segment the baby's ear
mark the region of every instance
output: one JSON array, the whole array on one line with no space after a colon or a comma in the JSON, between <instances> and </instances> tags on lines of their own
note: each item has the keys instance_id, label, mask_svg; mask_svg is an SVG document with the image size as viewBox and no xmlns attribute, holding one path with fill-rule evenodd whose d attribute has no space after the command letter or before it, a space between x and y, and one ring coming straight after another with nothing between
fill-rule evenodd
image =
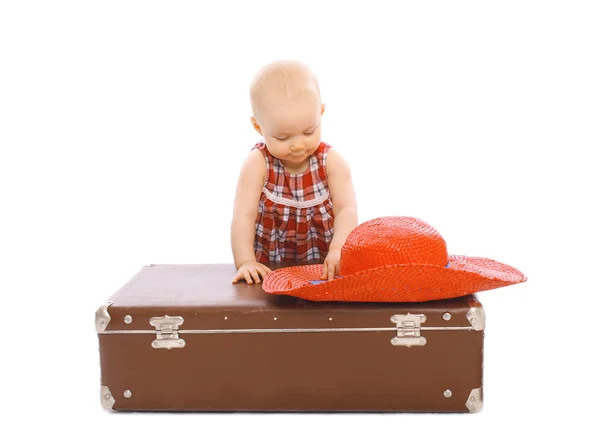
<instances>
[{"instance_id":1,"label":"baby's ear","mask_svg":"<svg viewBox=\"0 0 600 429\"><path fill-rule=\"evenodd\" d=\"M262 135L262 131L260 126L257 122L254 116L253 115L250 119L254 129L261 135Z\"/></svg>"},{"instance_id":2,"label":"baby's ear","mask_svg":"<svg viewBox=\"0 0 600 429\"><path fill-rule=\"evenodd\" d=\"M326 105L323 103L321 105L321 114L322 116L325 110Z\"/></svg>"}]
</instances>

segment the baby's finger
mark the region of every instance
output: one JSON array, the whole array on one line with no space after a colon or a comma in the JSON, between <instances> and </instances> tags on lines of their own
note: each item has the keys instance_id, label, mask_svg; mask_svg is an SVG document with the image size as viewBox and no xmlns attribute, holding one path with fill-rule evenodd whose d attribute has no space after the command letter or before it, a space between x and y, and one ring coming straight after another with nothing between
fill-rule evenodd
<instances>
[{"instance_id":1,"label":"baby's finger","mask_svg":"<svg viewBox=\"0 0 600 429\"><path fill-rule=\"evenodd\" d=\"M242 277L242 275L238 273L237 273L235 277L233 278L232 283L233 284L238 282Z\"/></svg>"},{"instance_id":2,"label":"baby's finger","mask_svg":"<svg viewBox=\"0 0 600 429\"><path fill-rule=\"evenodd\" d=\"M322 281L323 280L327 279L328 266L326 262L325 262L323 266L323 271L321 277Z\"/></svg>"},{"instance_id":3,"label":"baby's finger","mask_svg":"<svg viewBox=\"0 0 600 429\"><path fill-rule=\"evenodd\" d=\"M263 268L259 267L258 270L259 274L260 274L262 279L264 280L264 279L267 275L270 270L267 267ZM267 271L268 269L269 271Z\"/></svg>"},{"instance_id":4,"label":"baby's finger","mask_svg":"<svg viewBox=\"0 0 600 429\"><path fill-rule=\"evenodd\" d=\"M251 272L254 279L256 283L260 283L261 281L261 280L256 268L252 268Z\"/></svg>"},{"instance_id":5,"label":"baby's finger","mask_svg":"<svg viewBox=\"0 0 600 429\"><path fill-rule=\"evenodd\" d=\"M252 278L251 277L249 271L244 271L244 277L247 283L249 284L253 284Z\"/></svg>"},{"instance_id":6,"label":"baby's finger","mask_svg":"<svg viewBox=\"0 0 600 429\"><path fill-rule=\"evenodd\" d=\"M328 267L328 280L333 280L335 276L335 266L336 265L332 264Z\"/></svg>"}]
</instances>

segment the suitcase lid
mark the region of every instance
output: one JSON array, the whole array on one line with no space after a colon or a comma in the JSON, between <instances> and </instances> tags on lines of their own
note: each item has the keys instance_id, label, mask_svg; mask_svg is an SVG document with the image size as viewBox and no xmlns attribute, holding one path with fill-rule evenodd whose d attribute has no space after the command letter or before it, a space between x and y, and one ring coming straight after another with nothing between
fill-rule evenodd
<instances>
[{"instance_id":1,"label":"suitcase lid","mask_svg":"<svg viewBox=\"0 0 600 429\"><path fill-rule=\"evenodd\" d=\"M262 290L261 284L231 283L236 272L234 264L153 264L144 267L132 278L109 298L96 312L96 329L99 334L156 334L157 340L152 344L157 348L162 346L176 347L183 343L178 334L209 333L340 331L354 330L398 331L398 336L402 341L419 345L419 330L436 329L462 329L479 331L484 329L485 317L482 306L474 295L445 300L414 303L313 302L290 296L268 294ZM272 270L285 265L271 265Z\"/></svg>"}]
</instances>

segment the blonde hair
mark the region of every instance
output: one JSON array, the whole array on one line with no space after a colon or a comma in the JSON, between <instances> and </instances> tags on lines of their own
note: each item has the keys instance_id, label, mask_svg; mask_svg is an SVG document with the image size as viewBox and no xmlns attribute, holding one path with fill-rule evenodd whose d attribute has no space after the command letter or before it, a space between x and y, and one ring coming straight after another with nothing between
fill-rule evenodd
<instances>
[{"instance_id":1,"label":"blonde hair","mask_svg":"<svg viewBox=\"0 0 600 429\"><path fill-rule=\"evenodd\" d=\"M264 66L257 72L252 81L250 87L250 98L253 115L256 117L262 106L264 106L266 94L272 91L282 94L288 99L308 89L314 90L320 101L320 90L318 80L313 72L306 64L299 61L291 60L279 60L270 63Z\"/></svg>"}]
</instances>

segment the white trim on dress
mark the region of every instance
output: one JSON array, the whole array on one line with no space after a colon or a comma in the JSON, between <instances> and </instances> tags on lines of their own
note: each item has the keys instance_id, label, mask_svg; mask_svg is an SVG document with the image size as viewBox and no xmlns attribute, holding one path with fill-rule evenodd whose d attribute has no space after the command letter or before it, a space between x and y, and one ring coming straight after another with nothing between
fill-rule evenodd
<instances>
[{"instance_id":1,"label":"white trim on dress","mask_svg":"<svg viewBox=\"0 0 600 429\"><path fill-rule=\"evenodd\" d=\"M325 190L324 194L314 199L307 201L298 201L277 196L272 193L266 188L263 188L263 192L267 198L271 201L275 203L293 207L296 208L307 208L319 205L326 201L329 197L329 191Z\"/></svg>"}]
</instances>

